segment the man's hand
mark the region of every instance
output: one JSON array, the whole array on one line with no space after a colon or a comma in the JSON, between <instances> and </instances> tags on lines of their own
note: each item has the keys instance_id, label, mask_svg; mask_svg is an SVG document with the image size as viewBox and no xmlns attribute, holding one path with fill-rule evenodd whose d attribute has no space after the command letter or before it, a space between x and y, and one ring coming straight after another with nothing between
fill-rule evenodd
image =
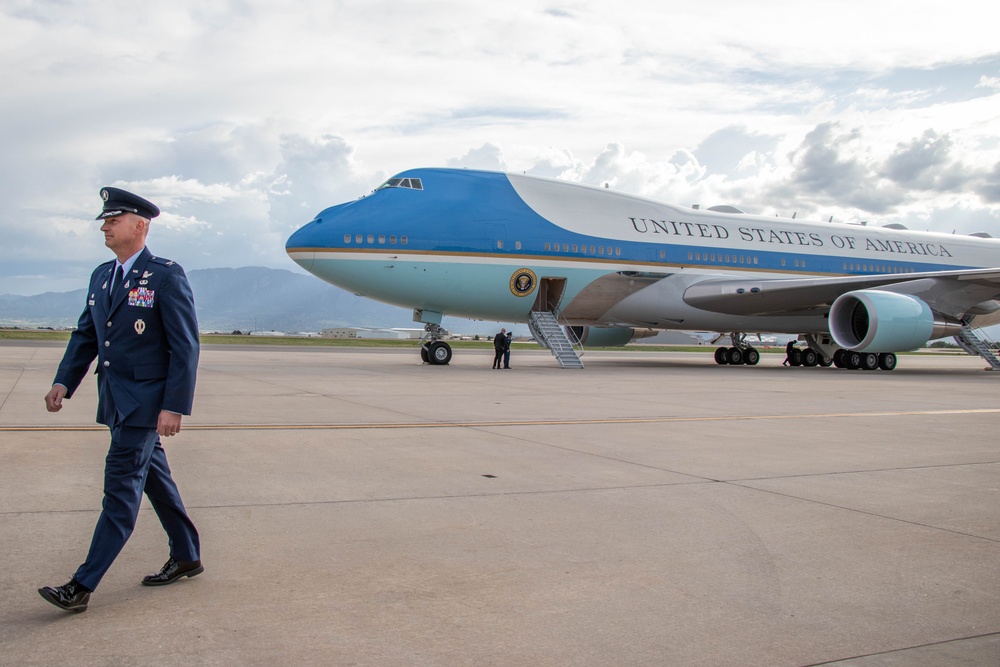
<instances>
[{"instance_id":1,"label":"man's hand","mask_svg":"<svg viewBox=\"0 0 1000 667\"><path fill-rule=\"evenodd\" d=\"M157 429L157 433L162 437L169 437L178 433L181 429L182 415L163 410L159 414Z\"/></svg>"},{"instance_id":2,"label":"man's hand","mask_svg":"<svg viewBox=\"0 0 1000 667\"><path fill-rule=\"evenodd\" d=\"M60 384L55 384L46 395L44 399L45 400L46 408L49 412L58 412L62 407L62 402L67 392L67 388Z\"/></svg>"}]
</instances>

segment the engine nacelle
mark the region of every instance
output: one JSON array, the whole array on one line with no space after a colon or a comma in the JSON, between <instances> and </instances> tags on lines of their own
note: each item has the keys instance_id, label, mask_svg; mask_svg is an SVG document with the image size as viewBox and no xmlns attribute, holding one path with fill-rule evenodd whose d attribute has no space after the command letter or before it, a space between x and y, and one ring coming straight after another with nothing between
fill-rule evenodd
<instances>
[{"instance_id":1,"label":"engine nacelle","mask_svg":"<svg viewBox=\"0 0 1000 667\"><path fill-rule=\"evenodd\" d=\"M659 332L648 330L637 331L633 328L613 327L573 326L567 328L571 339L575 338L586 347L611 347L624 346L632 340L654 335Z\"/></svg>"},{"instance_id":2,"label":"engine nacelle","mask_svg":"<svg viewBox=\"0 0 1000 667\"><path fill-rule=\"evenodd\" d=\"M829 326L831 335L838 345L848 350L862 352L895 352L915 349L924 345L927 341L958 333L961 329L960 323L941 316L936 316L925 302L913 296L875 290L859 290L843 294L833 302L829 315Z\"/></svg>"}]
</instances>

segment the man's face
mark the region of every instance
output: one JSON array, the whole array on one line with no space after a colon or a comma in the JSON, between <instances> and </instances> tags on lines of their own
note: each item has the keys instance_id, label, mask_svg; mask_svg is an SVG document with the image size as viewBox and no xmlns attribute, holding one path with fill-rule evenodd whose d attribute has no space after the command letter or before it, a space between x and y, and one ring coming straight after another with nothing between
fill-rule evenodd
<instances>
[{"instance_id":1,"label":"man's face","mask_svg":"<svg viewBox=\"0 0 1000 667\"><path fill-rule=\"evenodd\" d=\"M130 213L126 213L119 216L105 219L100 228L105 235L105 243L107 247L117 254L135 249L140 249L144 243L145 220L139 216Z\"/></svg>"}]
</instances>

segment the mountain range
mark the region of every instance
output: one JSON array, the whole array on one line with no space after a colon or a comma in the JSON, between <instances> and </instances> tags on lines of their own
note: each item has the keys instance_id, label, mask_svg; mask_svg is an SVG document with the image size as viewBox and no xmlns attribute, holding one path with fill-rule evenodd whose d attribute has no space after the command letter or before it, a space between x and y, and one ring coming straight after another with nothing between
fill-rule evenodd
<instances>
[{"instance_id":1,"label":"mountain range","mask_svg":"<svg viewBox=\"0 0 1000 667\"><path fill-rule=\"evenodd\" d=\"M199 326L201 332L244 333L270 331L289 333L319 332L328 328L349 327L422 329L422 325L412 321L412 311L358 296L310 276L286 270L261 267L243 267L194 270L187 272L194 293ZM66 329L76 325L86 300L86 289L67 292L51 292L30 296L0 294L0 327ZM501 325L512 331L516 337L529 337L530 333L526 325L472 320L445 316L441 325L454 334L485 335L491 339ZM691 344L699 341L683 332L661 332L657 337L644 339L644 343L669 344Z\"/></svg>"},{"instance_id":2,"label":"mountain range","mask_svg":"<svg viewBox=\"0 0 1000 667\"><path fill-rule=\"evenodd\" d=\"M410 310L359 297L313 277L285 270L260 267L191 270L188 275L195 297L199 326L202 331L248 331L318 332L325 328L346 327L399 328L423 328L413 321ZM85 304L86 289L60 293L50 292L32 296L0 295L0 326L68 328L75 325ZM446 318L445 327L457 332L492 333L493 324Z\"/></svg>"}]
</instances>

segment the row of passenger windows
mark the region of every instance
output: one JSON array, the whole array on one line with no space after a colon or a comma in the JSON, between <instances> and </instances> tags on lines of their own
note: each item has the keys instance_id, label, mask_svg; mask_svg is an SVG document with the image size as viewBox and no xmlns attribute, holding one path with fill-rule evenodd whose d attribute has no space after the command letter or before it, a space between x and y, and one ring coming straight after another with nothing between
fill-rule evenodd
<instances>
[{"instance_id":1,"label":"row of passenger windows","mask_svg":"<svg viewBox=\"0 0 1000 667\"><path fill-rule=\"evenodd\" d=\"M544 243L544 250L547 252L568 252L594 255L621 256L621 248L609 246L582 245L576 244Z\"/></svg>"},{"instance_id":2,"label":"row of passenger windows","mask_svg":"<svg viewBox=\"0 0 1000 667\"><path fill-rule=\"evenodd\" d=\"M545 252L569 252L596 255L621 256L621 248L589 245L589 254L587 245L550 243L544 243ZM373 244L377 243L381 245L386 244L387 238L390 245L397 245L397 238L394 234L389 236L368 234L368 235L357 234L353 236L349 234L344 234L344 244L361 244L366 243ZM399 244L408 245L408 236L399 236ZM501 250L505 247L503 240L496 240L496 247ZM522 241L515 241L514 250L522 250Z\"/></svg>"},{"instance_id":3,"label":"row of passenger windows","mask_svg":"<svg viewBox=\"0 0 1000 667\"><path fill-rule=\"evenodd\" d=\"M365 236L361 234L354 235L354 243L361 244L365 242ZM397 244L397 237L394 235L390 235L387 240L391 246ZM377 236L370 234L367 237L367 244L374 244ZM408 237L404 235L398 238L401 245L408 245ZM344 243L348 244L352 243L352 234L344 234ZM378 235L377 240L378 244L385 244L387 237L384 235Z\"/></svg>"},{"instance_id":4,"label":"row of passenger windows","mask_svg":"<svg viewBox=\"0 0 1000 667\"><path fill-rule=\"evenodd\" d=\"M688 260L726 263L731 264L759 264L758 257L718 253L687 252ZM847 272L878 273L892 274L901 273L912 273L917 269L897 266L891 266L874 264L852 263L843 262L843 270ZM792 258L792 264L793 268L806 268L806 259ZM779 264L783 267L788 266L786 258L782 258ZM659 255L660 259L665 259L665 251L660 250Z\"/></svg>"},{"instance_id":5,"label":"row of passenger windows","mask_svg":"<svg viewBox=\"0 0 1000 667\"><path fill-rule=\"evenodd\" d=\"M544 243L545 252L579 253L592 255L621 256L621 247L571 244L561 243ZM690 261L702 261L728 264L759 265L759 257L733 254L693 252L689 251L686 258ZM844 263L843 270L851 272L857 271L867 273L906 273L915 272L913 268L867 264ZM381 244L397 245L396 235L358 235L344 234L344 243L370 244ZM793 268L806 268L806 259L793 259ZM404 235L398 238L398 244L408 245L408 237ZM659 250L659 259L666 259L666 250ZM505 244L499 239L496 243L497 248L502 250ZM522 243L516 240L515 250L522 250ZM783 257L780 261L782 267L788 265Z\"/></svg>"},{"instance_id":6,"label":"row of passenger windows","mask_svg":"<svg viewBox=\"0 0 1000 667\"><path fill-rule=\"evenodd\" d=\"M915 269L911 268L870 264L858 264L845 262L842 267L846 271L857 271L867 273L885 273L889 274L904 273L910 273L915 272Z\"/></svg>"},{"instance_id":7,"label":"row of passenger windows","mask_svg":"<svg viewBox=\"0 0 1000 667\"><path fill-rule=\"evenodd\" d=\"M731 254L715 253L688 252L687 257L689 261L702 261L732 264L758 264L758 257ZM660 259L665 259L665 251L660 249ZM795 260L797 267L800 260ZM801 266L805 266L804 259ZM782 266L784 266L784 260L782 260Z\"/></svg>"}]
</instances>

